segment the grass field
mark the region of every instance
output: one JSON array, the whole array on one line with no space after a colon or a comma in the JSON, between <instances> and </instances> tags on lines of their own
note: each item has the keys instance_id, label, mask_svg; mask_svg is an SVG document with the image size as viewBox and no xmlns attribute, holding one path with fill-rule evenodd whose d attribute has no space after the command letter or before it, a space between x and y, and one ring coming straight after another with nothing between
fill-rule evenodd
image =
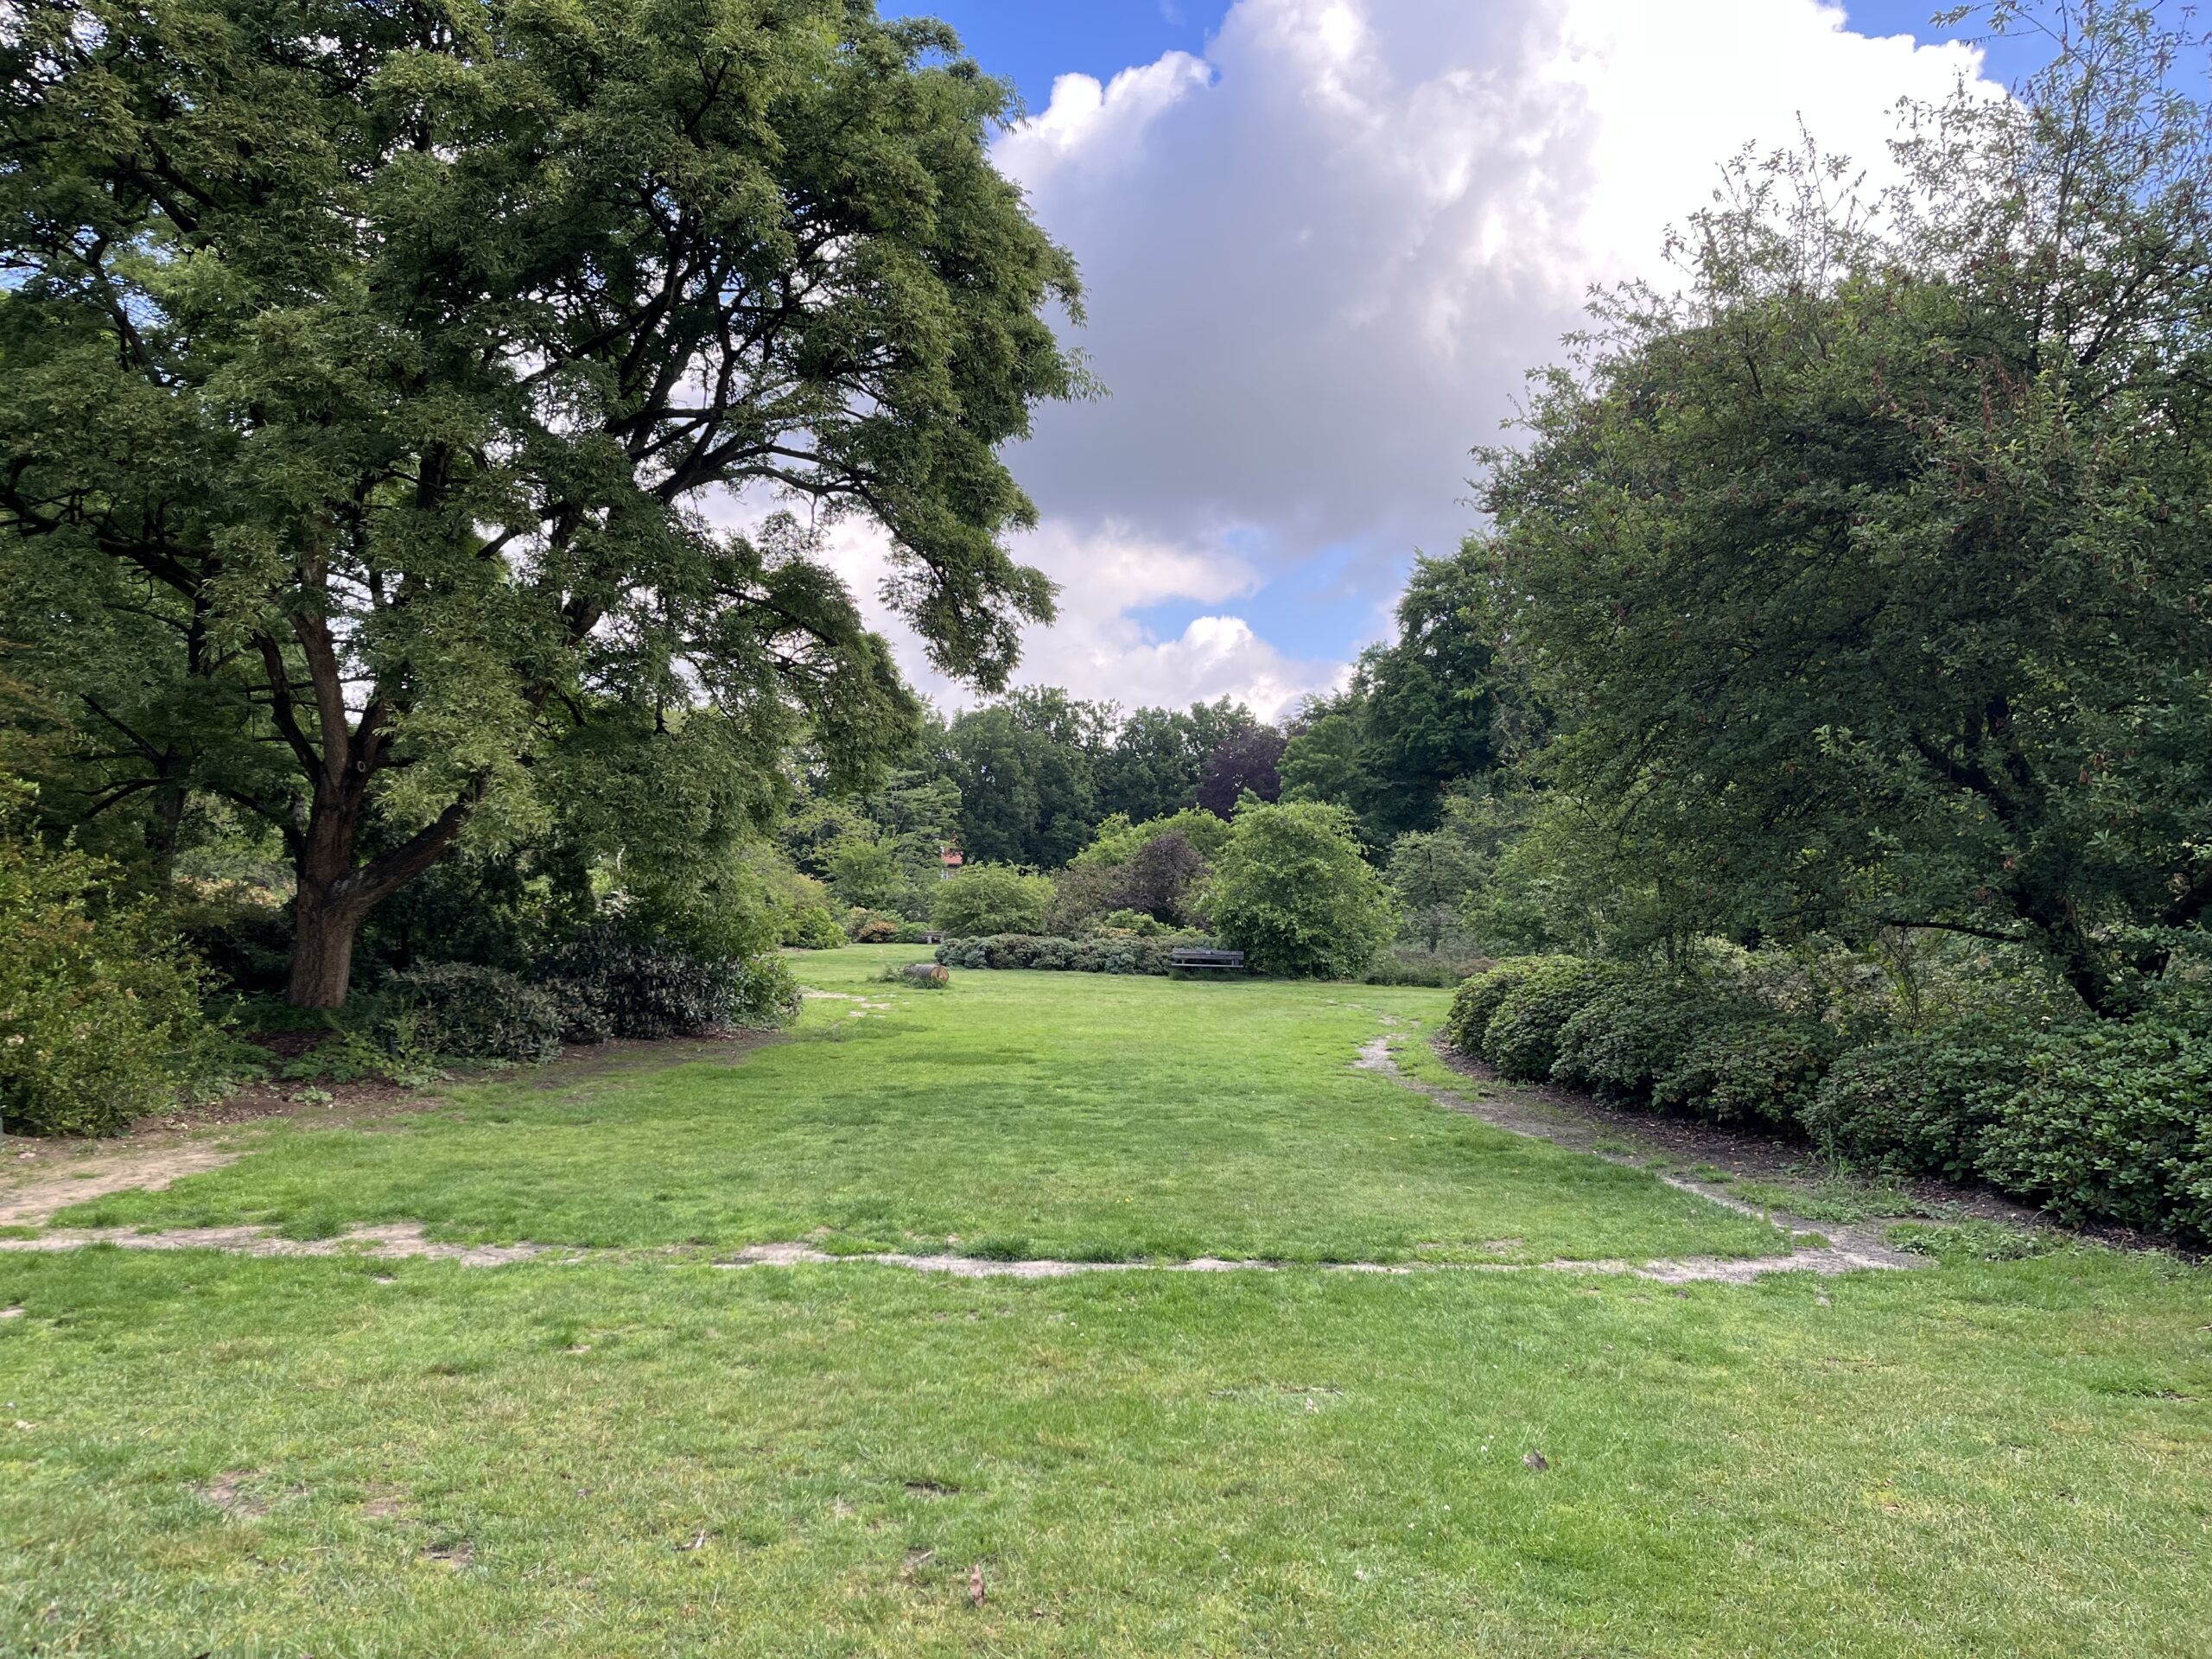
<instances>
[{"instance_id":1,"label":"grass field","mask_svg":"<svg viewBox=\"0 0 2212 1659\"><path fill-rule=\"evenodd\" d=\"M0 1653L116 1655L1268 1654L2202 1656L2212 1625L2212 1274L2165 1257L2078 1248L2009 1263L1954 1255L1923 1271L1683 1287L1580 1271L1345 1273L1333 1261L1504 1262L1776 1250L1772 1230L1621 1169L1505 1136L1348 1065L1388 1017L1409 1034L1441 1012L1440 993L970 973L944 993L899 992L869 978L893 950L804 957L810 983L888 1007L820 998L795 1039L716 1064L478 1084L390 1128L269 1131L236 1166L60 1217L141 1226L257 1220L305 1235L408 1218L442 1237L620 1246L614 1255L505 1266L115 1251L1 1257L0 1452ZM664 1247L810 1239L847 1251L925 1244L999 1255L1280 1256L1281 1270L962 1281L858 1262L734 1271Z\"/></svg>"}]
</instances>

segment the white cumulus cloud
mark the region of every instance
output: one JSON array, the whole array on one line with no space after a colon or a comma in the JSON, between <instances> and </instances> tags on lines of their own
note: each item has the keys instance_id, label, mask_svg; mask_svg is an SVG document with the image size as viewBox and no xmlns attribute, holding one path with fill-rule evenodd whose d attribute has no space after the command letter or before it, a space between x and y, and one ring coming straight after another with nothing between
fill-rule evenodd
<instances>
[{"instance_id":1,"label":"white cumulus cloud","mask_svg":"<svg viewBox=\"0 0 2212 1659\"><path fill-rule=\"evenodd\" d=\"M1021 679L1134 704L1234 695L1268 712L1338 679L1349 651L1381 633L1413 550L1448 550L1474 520L1465 498L1471 447L1496 440L1529 370L1554 358L1592 283L1661 276L1664 232L1708 200L1731 155L1796 143L1801 128L1882 175L1900 99L1938 99L1980 68L1974 48L1854 34L1836 5L1796 0L1236 0L1202 59L1178 51L1110 78L1062 75L1047 107L1001 135L993 156L1084 268L1089 323L1071 332L1111 396L1041 411L1035 436L1009 457L1044 518L1016 550L1063 584L1061 621L1029 635ZM882 575L880 534L849 524L838 530L838 558L865 594ZM947 692L907 639L901 658L926 690Z\"/></svg>"}]
</instances>

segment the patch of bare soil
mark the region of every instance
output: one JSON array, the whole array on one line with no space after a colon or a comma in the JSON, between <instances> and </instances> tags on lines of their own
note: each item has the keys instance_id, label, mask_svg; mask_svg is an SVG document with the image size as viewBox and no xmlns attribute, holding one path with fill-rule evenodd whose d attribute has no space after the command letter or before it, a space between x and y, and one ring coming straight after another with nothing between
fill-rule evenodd
<instances>
[{"instance_id":1,"label":"patch of bare soil","mask_svg":"<svg viewBox=\"0 0 2212 1659\"><path fill-rule=\"evenodd\" d=\"M267 1227L246 1224L141 1231L127 1228L52 1229L29 1237L0 1238L0 1251L40 1253L67 1251L105 1243L128 1249L165 1251L202 1249L253 1256L318 1257L355 1255L375 1259L425 1259L454 1261L466 1267L502 1266L540 1257L576 1259L591 1253L524 1243L508 1245L467 1244L430 1240L416 1223L357 1227L336 1237L299 1241L276 1236Z\"/></svg>"},{"instance_id":2,"label":"patch of bare soil","mask_svg":"<svg viewBox=\"0 0 2212 1659\"><path fill-rule=\"evenodd\" d=\"M0 1197L0 1226L40 1226L62 1208L124 1190L161 1190L180 1177L223 1166L240 1155L236 1149L174 1140L168 1143L114 1154L106 1148L119 1143L87 1143L85 1152L63 1147L47 1161L43 1148L32 1155L42 1160L36 1169L18 1160L9 1173L16 1178Z\"/></svg>"},{"instance_id":3,"label":"patch of bare soil","mask_svg":"<svg viewBox=\"0 0 2212 1659\"><path fill-rule=\"evenodd\" d=\"M249 1516L258 1516L267 1513L270 1504L246 1490L249 1484L262 1478L261 1471L229 1471L193 1489L204 1499L226 1512Z\"/></svg>"}]
</instances>

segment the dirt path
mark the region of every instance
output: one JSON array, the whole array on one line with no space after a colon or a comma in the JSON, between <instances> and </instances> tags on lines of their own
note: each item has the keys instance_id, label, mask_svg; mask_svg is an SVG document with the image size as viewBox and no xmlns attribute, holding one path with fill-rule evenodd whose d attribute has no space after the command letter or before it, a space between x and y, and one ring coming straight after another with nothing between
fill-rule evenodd
<instances>
[{"instance_id":1,"label":"dirt path","mask_svg":"<svg viewBox=\"0 0 2212 1659\"><path fill-rule=\"evenodd\" d=\"M127 1190L160 1191L182 1176L222 1167L242 1155L237 1149L182 1141L114 1154L98 1147L86 1152L33 1153L37 1164L20 1163L14 1169L16 1179L0 1196L0 1226L41 1226L64 1207Z\"/></svg>"},{"instance_id":2,"label":"dirt path","mask_svg":"<svg viewBox=\"0 0 2212 1659\"><path fill-rule=\"evenodd\" d=\"M1039 1259L1004 1260L944 1254L833 1254L798 1243L758 1244L725 1252L698 1249L600 1249L523 1243L504 1245L452 1243L429 1239L417 1224L397 1224L354 1229L338 1237L305 1241L283 1238L264 1227L245 1225L139 1232L122 1228L51 1230L29 1237L0 1239L0 1253L60 1253L104 1244L130 1250L166 1251L206 1249L258 1257L359 1257L375 1260L427 1259L454 1262L471 1268L503 1267L525 1262L665 1266L704 1264L727 1270L805 1266L881 1267L968 1279L1053 1279L1098 1273L1179 1273L1281 1272L1305 1266L1317 1271L1404 1276L1440 1273L1521 1274L1538 1272L1630 1276L1661 1283L1750 1282L1771 1274L1810 1272L1825 1277L1855 1271L1928 1265L1922 1258L1834 1248L1808 1249L1784 1255L1753 1258L1694 1257L1647 1261L1560 1259L1540 1263L1344 1262L1296 1263L1268 1259L1198 1258L1176 1262L1106 1262Z\"/></svg>"},{"instance_id":3,"label":"dirt path","mask_svg":"<svg viewBox=\"0 0 2212 1659\"><path fill-rule=\"evenodd\" d=\"M1362 1046L1357 1068L1378 1072L1440 1104L1514 1134L1537 1139L1622 1166L1645 1169L1664 1183L1746 1216L1770 1220L1796 1238L1823 1241L1780 1259L1816 1272L1909 1269L1929 1265L1928 1258L1898 1250L1884 1241L1886 1229L1906 1216L1878 1217L1860 1224L1812 1221L1780 1208L1762 1208L1744 1202L1721 1184L1669 1171L1649 1169L1649 1149L1614 1150L1605 1142L1619 1138L1620 1125L1591 1121L1530 1092L1502 1092L1486 1078L1463 1093L1408 1076L1389 1052L1392 1036L1386 1033ZM1781 1270L1761 1258L1739 1263L1700 1259L1692 1277L1741 1280ZM1770 1164L1758 1173L1773 1178L1783 1172ZM1725 1271L1732 1265L1746 1270L1739 1274Z\"/></svg>"}]
</instances>

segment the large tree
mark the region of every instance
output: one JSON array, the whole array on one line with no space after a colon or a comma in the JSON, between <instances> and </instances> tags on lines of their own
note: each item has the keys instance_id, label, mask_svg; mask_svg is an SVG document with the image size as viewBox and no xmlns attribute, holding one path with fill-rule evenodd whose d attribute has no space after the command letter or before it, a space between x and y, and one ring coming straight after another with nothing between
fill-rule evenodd
<instances>
[{"instance_id":1,"label":"large tree","mask_svg":"<svg viewBox=\"0 0 2212 1659\"><path fill-rule=\"evenodd\" d=\"M650 819L672 777L702 813L757 804L791 741L809 734L840 777L865 777L914 729L914 704L810 536L842 512L869 514L892 536L890 601L915 624L938 668L995 689L1010 669L1021 624L1050 615L1050 584L1006 555L1001 533L1033 516L996 453L1073 379L1043 310L1076 299L1075 274L985 155L1010 99L936 23L878 21L867 0L595 0L553 7L490 0L19 0L0 51L0 559L39 619L63 602L141 627L188 724L156 689L74 714L110 731L104 790L216 789L282 824L298 867L293 1000L340 1001L361 918L474 825L480 835L541 820L558 788ZM712 516L779 493L811 517L740 537Z\"/></svg>"},{"instance_id":2,"label":"large tree","mask_svg":"<svg viewBox=\"0 0 2212 1659\"><path fill-rule=\"evenodd\" d=\"M2164 33L2152 12L2091 2L2051 16L2062 48L2053 67L2008 101L1959 100L1920 114L1900 152L1910 183L1873 218L1854 209L1842 168L1808 162L1741 175L1739 192L1694 226L1687 292L1624 294L1605 309L1589 355L1541 384L1525 452L1493 455L1494 567L1508 628L1567 724L1550 773L1619 848L1645 849L1645 874L1686 926L1752 936L1936 928L2033 948L2099 1013L2114 1014L2204 925L2212 875L2212 118L2168 72L2205 64L2204 41Z\"/></svg>"},{"instance_id":3,"label":"large tree","mask_svg":"<svg viewBox=\"0 0 2212 1659\"><path fill-rule=\"evenodd\" d=\"M1107 742L1112 711L1105 706L1075 699L1056 688L1020 688L999 702L957 715L947 729L940 766L960 791L961 849L970 861L1049 868L1064 865L1089 842L1098 818L1095 779L1096 759Z\"/></svg>"},{"instance_id":4,"label":"large tree","mask_svg":"<svg viewBox=\"0 0 2212 1659\"><path fill-rule=\"evenodd\" d=\"M1473 541L1449 557L1419 556L1396 608L1396 638L1363 651L1348 686L1309 702L1294 731L1280 766L1286 798L1332 801L1350 807L1360 819L1366 840L1379 849L1409 831L1433 830L1440 822L1446 792L1454 783L1485 777L1501 764L1503 711L1526 714L1533 706L1507 671L1496 662L1488 553Z\"/></svg>"}]
</instances>

